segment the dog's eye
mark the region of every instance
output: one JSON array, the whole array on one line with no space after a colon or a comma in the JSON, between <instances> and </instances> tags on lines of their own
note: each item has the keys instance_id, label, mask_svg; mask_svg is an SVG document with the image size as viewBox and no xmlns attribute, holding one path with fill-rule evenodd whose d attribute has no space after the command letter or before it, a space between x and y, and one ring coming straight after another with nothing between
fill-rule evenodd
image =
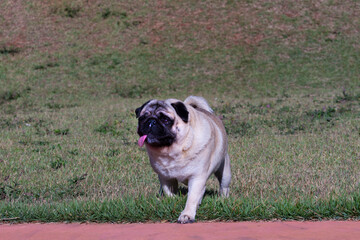
<instances>
[{"instance_id":1,"label":"dog's eye","mask_svg":"<svg viewBox=\"0 0 360 240\"><path fill-rule=\"evenodd\" d=\"M163 117L161 120L163 123L167 124L171 121L166 117Z\"/></svg>"},{"instance_id":2,"label":"dog's eye","mask_svg":"<svg viewBox=\"0 0 360 240\"><path fill-rule=\"evenodd\" d=\"M171 119L163 114L161 114L160 119L160 121L166 125L170 125L172 123Z\"/></svg>"}]
</instances>

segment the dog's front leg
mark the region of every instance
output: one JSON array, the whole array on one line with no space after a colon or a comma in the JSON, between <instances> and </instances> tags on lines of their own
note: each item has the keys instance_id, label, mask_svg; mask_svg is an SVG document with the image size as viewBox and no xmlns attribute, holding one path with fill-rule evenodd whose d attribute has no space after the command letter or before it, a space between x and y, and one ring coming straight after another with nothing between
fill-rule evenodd
<instances>
[{"instance_id":1,"label":"dog's front leg","mask_svg":"<svg viewBox=\"0 0 360 240\"><path fill-rule=\"evenodd\" d=\"M187 223L191 223L195 221L195 219L196 211L204 194L205 191L206 177L205 178L201 178L193 179L189 180L188 185L188 195L185 208L178 219L178 223L184 224Z\"/></svg>"}]
</instances>

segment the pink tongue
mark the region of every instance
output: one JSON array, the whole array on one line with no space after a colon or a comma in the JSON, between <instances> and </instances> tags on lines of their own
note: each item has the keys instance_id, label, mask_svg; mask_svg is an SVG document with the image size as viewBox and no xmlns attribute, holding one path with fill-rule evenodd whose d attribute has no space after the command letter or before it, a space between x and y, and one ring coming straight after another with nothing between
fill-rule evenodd
<instances>
[{"instance_id":1,"label":"pink tongue","mask_svg":"<svg viewBox=\"0 0 360 240\"><path fill-rule=\"evenodd\" d=\"M145 141L147 137L147 135L144 135L140 137L138 141L139 148L140 147L142 147L143 146Z\"/></svg>"}]
</instances>

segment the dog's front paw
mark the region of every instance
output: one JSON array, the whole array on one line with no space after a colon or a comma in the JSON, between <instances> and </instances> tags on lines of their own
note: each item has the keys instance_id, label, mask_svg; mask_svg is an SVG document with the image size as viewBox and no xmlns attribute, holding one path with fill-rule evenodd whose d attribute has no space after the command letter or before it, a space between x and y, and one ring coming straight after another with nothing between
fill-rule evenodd
<instances>
[{"instance_id":1,"label":"dog's front paw","mask_svg":"<svg viewBox=\"0 0 360 240\"><path fill-rule=\"evenodd\" d=\"M195 221L195 217L193 216L187 215L189 214L184 214L182 213L178 219L178 221L177 222L181 224L192 223L196 222Z\"/></svg>"}]
</instances>

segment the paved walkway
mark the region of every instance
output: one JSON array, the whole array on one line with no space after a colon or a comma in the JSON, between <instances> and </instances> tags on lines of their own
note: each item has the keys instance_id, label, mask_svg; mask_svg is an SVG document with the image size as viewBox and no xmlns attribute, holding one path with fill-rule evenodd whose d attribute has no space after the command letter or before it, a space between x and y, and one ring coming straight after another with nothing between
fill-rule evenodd
<instances>
[{"instance_id":1,"label":"paved walkway","mask_svg":"<svg viewBox=\"0 0 360 240\"><path fill-rule=\"evenodd\" d=\"M100 239L104 240L115 239L154 239L158 240L183 239L203 239L210 240L214 239L241 240L268 239L299 239L330 240L360 239L360 221L337 221L305 222L290 221L288 222L248 222L226 223L198 223L181 225L168 223L144 224L66 224L59 223L41 224L6 224L0 225L0 240L43 240L91 240Z\"/></svg>"}]
</instances>

